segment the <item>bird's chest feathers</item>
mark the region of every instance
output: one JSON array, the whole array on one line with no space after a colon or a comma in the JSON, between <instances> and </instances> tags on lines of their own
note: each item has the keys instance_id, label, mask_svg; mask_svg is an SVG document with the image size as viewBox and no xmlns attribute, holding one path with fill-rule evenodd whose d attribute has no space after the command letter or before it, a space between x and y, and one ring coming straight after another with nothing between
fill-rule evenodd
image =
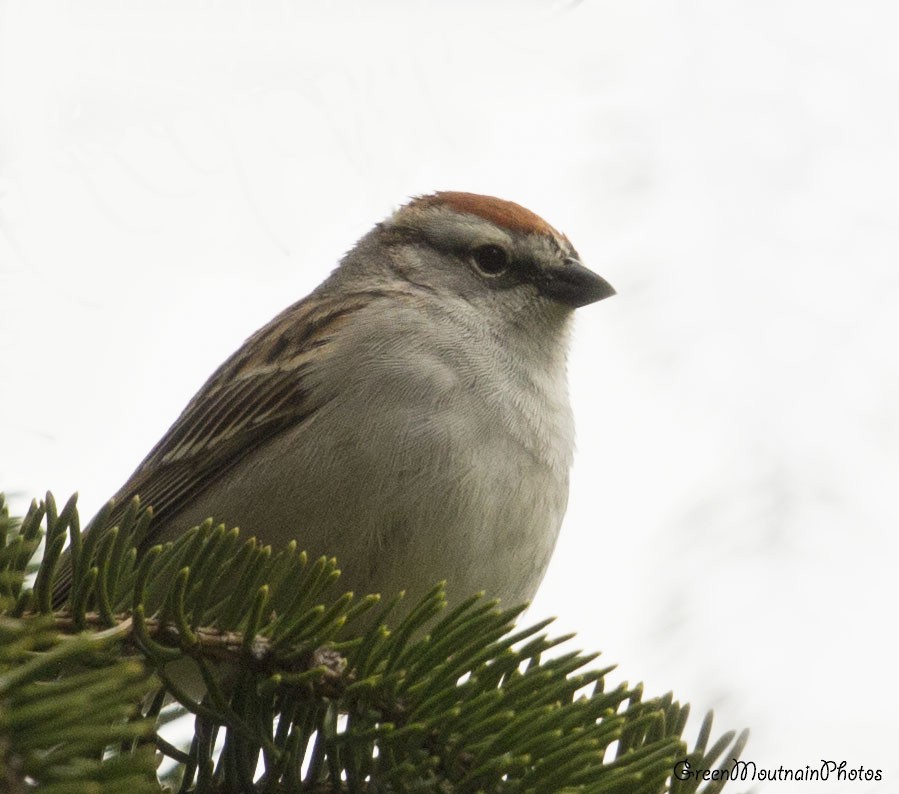
<instances>
[{"instance_id":1,"label":"bird's chest feathers","mask_svg":"<svg viewBox=\"0 0 899 794\"><path fill-rule=\"evenodd\" d=\"M570 465L573 445L573 429L563 362L558 368L545 369L528 366L510 356L496 361L497 372L485 376L474 387L473 401L483 412L487 437L492 436L491 428L506 435L510 444L517 445L524 453L554 470L567 472Z\"/></svg>"},{"instance_id":2,"label":"bird's chest feathers","mask_svg":"<svg viewBox=\"0 0 899 794\"><path fill-rule=\"evenodd\" d=\"M410 417L410 425L439 445L445 442L446 448L481 461L488 460L497 468L533 470L566 478L573 451L573 426L568 397L563 350L558 360L543 361L537 366L521 357L514 348L497 345L488 355L460 355L460 349L435 351L419 357L413 371L407 370L395 383L395 388L405 393L397 403L406 401L417 415Z\"/></svg>"},{"instance_id":3,"label":"bird's chest feathers","mask_svg":"<svg viewBox=\"0 0 899 794\"><path fill-rule=\"evenodd\" d=\"M372 446L390 449L402 460L427 465L426 457L457 461L467 458L483 466L486 460L499 469L531 468L559 481L566 480L573 452L573 425L567 391L566 348L562 337L540 346L524 334L501 333L455 315L417 313L395 317L390 325L384 315L373 317L374 328L353 341L354 356L344 356L343 345L335 346L329 362L340 371L328 381L342 383L352 394L336 400L344 409L353 404L355 416L348 423L351 437L381 440ZM431 467L441 461L430 460Z\"/></svg>"}]
</instances>

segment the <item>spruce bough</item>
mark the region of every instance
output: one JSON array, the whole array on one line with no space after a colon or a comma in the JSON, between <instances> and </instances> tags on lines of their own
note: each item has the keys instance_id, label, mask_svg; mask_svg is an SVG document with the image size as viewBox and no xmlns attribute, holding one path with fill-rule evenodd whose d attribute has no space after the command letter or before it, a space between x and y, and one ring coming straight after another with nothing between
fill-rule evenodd
<instances>
[{"instance_id":1,"label":"spruce bough","mask_svg":"<svg viewBox=\"0 0 899 794\"><path fill-rule=\"evenodd\" d=\"M18 521L0 496L0 789L14 794L36 790L53 794L181 792L563 792L649 794L721 791L725 782L673 779L674 763L688 758L692 768L728 768L744 749L747 732L711 739L711 714L705 717L692 750L682 740L690 708L667 695L644 700L641 685L605 687L609 667L594 666L596 655L557 648L569 638L546 635L547 621L521 629L514 622L524 607L503 609L477 595L448 610L441 584L414 606L342 593L335 559L310 560L294 544L276 550L209 522L137 558L134 539L141 536L152 516L134 500L117 526L108 527L109 508L100 512L82 537L74 496L60 511L50 493ZM63 609L50 609L54 578L67 537L72 543L73 583ZM163 738L159 730L181 710L194 714L194 734L183 742ZM205 696L183 685L185 666L193 668ZM43 539L46 547L40 564L33 563Z\"/></svg>"}]
</instances>

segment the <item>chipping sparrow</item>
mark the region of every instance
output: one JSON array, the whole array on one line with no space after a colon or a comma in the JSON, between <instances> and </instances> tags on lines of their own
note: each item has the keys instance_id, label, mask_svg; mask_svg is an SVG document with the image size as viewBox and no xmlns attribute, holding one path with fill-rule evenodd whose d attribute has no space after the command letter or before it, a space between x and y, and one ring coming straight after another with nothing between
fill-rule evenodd
<instances>
[{"instance_id":1,"label":"chipping sparrow","mask_svg":"<svg viewBox=\"0 0 899 794\"><path fill-rule=\"evenodd\" d=\"M143 550L211 516L277 547L294 538L312 556L335 555L343 572L342 585L358 593L408 591L414 599L445 578L451 599L483 590L510 605L532 598L546 568L566 509L574 437L566 380L567 335L573 309L615 294L608 282L582 266L570 242L539 217L515 203L469 193L441 192L413 199L363 237L322 285L253 334L211 377L115 497L121 506L137 493L156 513Z\"/></svg>"}]
</instances>

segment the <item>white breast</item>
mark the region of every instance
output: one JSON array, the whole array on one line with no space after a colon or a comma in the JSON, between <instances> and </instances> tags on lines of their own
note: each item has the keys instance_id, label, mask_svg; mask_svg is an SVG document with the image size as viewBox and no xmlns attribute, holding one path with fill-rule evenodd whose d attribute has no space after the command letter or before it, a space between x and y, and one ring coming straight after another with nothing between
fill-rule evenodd
<instances>
[{"instance_id":1,"label":"white breast","mask_svg":"<svg viewBox=\"0 0 899 794\"><path fill-rule=\"evenodd\" d=\"M279 545L293 538L313 555L336 555L344 573L344 586L357 592L393 593L406 588L414 598L446 578L451 595L459 599L483 589L510 605L532 597L548 563L567 504L573 433L564 372L564 347L538 367L525 366L518 338L505 345L492 335L475 340L469 324L415 309L401 317L373 312L368 325L358 324L358 334L333 342L319 369L310 373L310 388L332 390L316 413L270 443L264 455L252 454L200 500L193 510L195 521L218 510L225 492L232 512L222 518Z\"/></svg>"}]
</instances>

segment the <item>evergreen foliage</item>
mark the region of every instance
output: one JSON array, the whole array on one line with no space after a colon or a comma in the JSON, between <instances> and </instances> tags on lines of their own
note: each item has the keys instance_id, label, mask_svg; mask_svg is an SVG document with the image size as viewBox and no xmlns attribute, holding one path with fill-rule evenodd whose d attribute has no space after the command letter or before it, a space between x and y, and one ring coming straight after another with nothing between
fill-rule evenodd
<instances>
[{"instance_id":1,"label":"evergreen foliage","mask_svg":"<svg viewBox=\"0 0 899 794\"><path fill-rule=\"evenodd\" d=\"M112 528L108 505L82 536L74 497L59 511L50 494L17 522L0 497L0 789L16 794L33 790L63 794L160 792L162 784L183 792L555 792L715 794L724 783L672 780L674 763L687 757L695 769L729 764L742 752L747 736L728 733L711 743L711 715L707 716L691 752L682 739L689 711L669 695L644 700L641 686L605 687L609 668L591 666L597 656L557 648L570 637L552 638L544 632L549 621L521 629L514 624L523 607L503 609L477 595L447 611L441 584L411 609L397 597L383 606L375 596L358 597L340 592L335 559L308 560L294 543L278 551L210 522L187 531L177 542L151 548L138 559L135 547L152 515L135 500ZM71 585L64 608L52 610L52 594L66 538L70 539ZM194 734L181 747L158 731L179 709L194 714ZM46 547L41 564L27 574L42 539ZM165 757L159 783L153 755Z\"/></svg>"}]
</instances>

